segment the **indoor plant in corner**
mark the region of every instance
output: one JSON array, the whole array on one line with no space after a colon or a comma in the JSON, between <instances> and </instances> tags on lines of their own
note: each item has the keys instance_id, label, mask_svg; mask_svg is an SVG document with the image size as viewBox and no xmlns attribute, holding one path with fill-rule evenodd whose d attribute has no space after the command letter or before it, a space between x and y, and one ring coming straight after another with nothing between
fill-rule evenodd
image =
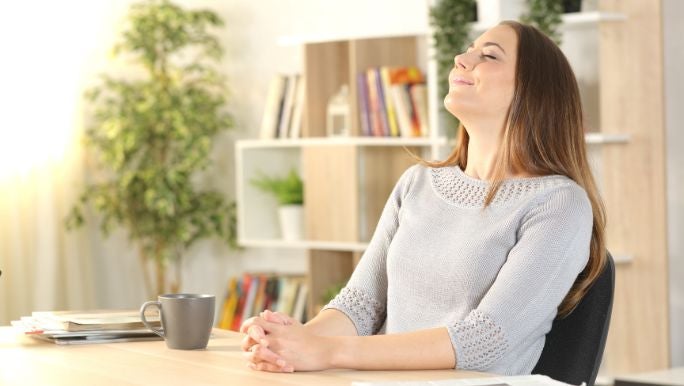
<instances>
[{"instance_id":1,"label":"indoor plant in corner","mask_svg":"<svg viewBox=\"0 0 684 386\"><path fill-rule=\"evenodd\" d=\"M279 205L278 211L282 236L284 240L291 241L303 239L304 229L303 190L303 183L296 171L292 168L286 177L280 178L269 177L262 174L259 178L251 180L252 184L265 192L273 194L277 200Z\"/></svg>"},{"instance_id":2,"label":"indoor plant in corner","mask_svg":"<svg viewBox=\"0 0 684 386\"><path fill-rule=\"evenodd\" d=\"M100 83L85 95L90 102L85 144L94 161L96 174L67 218L67 227L80 226L85 220L85 205L90 203L99 216L101 230L106 234L115 226L124 226L130 239L139 250L148 295L179 291L181 286L181 260L186 249L200 239L216 236L233 243L235 234L234 204L225 202L224 195L216 191L198 189L196 181L199 172L209 168L212 143L218 133L232 126L230 116L224 111L226 92L223 79L215 70L220 61L222 50L212 30L224 24L216 14L207 10L186 10L166 0L152 0L132 5L128 17L128 25L114 51L115 55L126 60L128 72L138 75L124 78L103 75ZM175 275L168 270L175 263Z\"/></svg>"}]
</instances>

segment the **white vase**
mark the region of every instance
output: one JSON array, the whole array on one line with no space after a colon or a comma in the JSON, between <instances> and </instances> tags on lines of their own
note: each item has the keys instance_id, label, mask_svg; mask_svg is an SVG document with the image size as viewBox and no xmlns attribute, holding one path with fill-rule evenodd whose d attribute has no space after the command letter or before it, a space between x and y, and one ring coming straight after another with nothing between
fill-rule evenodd
<instances>
[{"instance_id":1,"label":"white vase","mask_svg":"<svg viewBox=\"0 0 684 386\"><path fill-rule=\"evenodd\" d=\"M284 240L291 241L302 240L304 233L304 213L302 205L284 205L279 207L279 217L282 236Z\"/></svg>"},{"instance_id":2,"label":"white vase","mask_svg":"<svg viewBox=\"0 0 684 386\"><path fill-rule=\"evenodd\" d=\"M478 0L477 2L478 22L488 28L492 27L500 22L504 20L518 20L521 14L525 11L526 7L525 0Z\"/></svg>"}]
</instances>

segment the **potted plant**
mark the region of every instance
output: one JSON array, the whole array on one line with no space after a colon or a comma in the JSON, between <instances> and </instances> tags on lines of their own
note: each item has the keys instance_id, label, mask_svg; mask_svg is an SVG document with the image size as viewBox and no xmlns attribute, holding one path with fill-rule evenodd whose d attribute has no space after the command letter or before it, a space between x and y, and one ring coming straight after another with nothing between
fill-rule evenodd
<instances>
[{"instance_id":1,"label":"potted plant","mask_svg":"<svg viewBox=\"0 0 684 386\"><path fill-rule=\"evenodd\" d=\"M558 30L562 22L563 7L566 2L559 0L527 0L528 11L521 16L521 21L535 26L543 32L559 45L561 44L561 32Z\"/></svg>"},{"instance_id":2,"label":"potted plant","mask_svg":"<svg viewBox=\"0 0 684 386\"><path fill-rule=\"evenodd\" d=\"M235 227L234 204L226 202L223 194L212 190L198 189L195 182L198 172L206 172L211 163L209 157L215 135L232 126L231 117L225 112L226 92L223 79L216 69L222 55L221 45L212 31L224 24L214 12L206 10L186 10L167 0L149 0L132 6L128 15L128 25L114 49L114 56L126 58L135 77L120 78L104 75L99 84L86 93L91 108L88 127L85 136L86 149L93 158L96 173L67 218L67 226L71 228L84 224L87 203L100 215L100 228L106 235L115 226L125 227L130 239L139 249L147 292L150 296L167 292L178 292L181 286L181 260L186 249L199 240L212 236L219 237L234 245ZM175 263L175 278L171 279L167 269ZM150 273L150 267L155 270L154 277Z\"/></svg>"},{"instance_id":3,"label":"potted plant","mask_svg":"<svg viewBox=\"0 0 684 386\"><path fill-rule=\"evenodd\" d=\"M291 241L303 239L304 229L303 196L303 182L295 170L291 169L289 173L283 178L274 178L261 174L258 178L251 180L252 184L263 191L272 194L276 199L278 203L279 220L283 239Z\"/></svg>"}]
</instances>

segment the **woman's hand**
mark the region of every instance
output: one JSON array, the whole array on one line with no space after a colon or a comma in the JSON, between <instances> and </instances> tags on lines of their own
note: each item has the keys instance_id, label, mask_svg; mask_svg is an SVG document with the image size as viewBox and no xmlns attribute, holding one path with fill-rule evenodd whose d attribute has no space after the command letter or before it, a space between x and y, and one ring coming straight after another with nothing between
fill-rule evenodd
<instances>
[{"instance_id":1,"label":"woman's hand","mask_svg":"<svg viewBox=\"0 0 684 386\"><path fill-rule=\"evenodd\" d=\"M243 350L251 368L258 370L277 372L289 372L293 371L292 366L288 365L283 359L268 348L265 340L266 334L264 330L259 324L255 324L255 320L262 319L268 322L286 325L301 324L297 320L282 313L266 310L260 313L259 317L254 317L247 320L242 324L240 332L247 334L242 341L241 346Z\"/></svg>"},{"instance_id":2,"label":"woman's hand","mask_svg":"<svg viewBox=\"0 0 684 386\"><path fill-rule=\"evenodd\" d=\"M250 319L247 330L264 331L264 336L256 335L258 341L257 348L252 349L247 356L252 364L252 368L259 370L272 371L310 371L330 368L332 349L329 337L315 335L310 332L300 323L284 324L282 319L276 318L268 314L268 319L260 317Z\"/></svg>"}]
</instances>

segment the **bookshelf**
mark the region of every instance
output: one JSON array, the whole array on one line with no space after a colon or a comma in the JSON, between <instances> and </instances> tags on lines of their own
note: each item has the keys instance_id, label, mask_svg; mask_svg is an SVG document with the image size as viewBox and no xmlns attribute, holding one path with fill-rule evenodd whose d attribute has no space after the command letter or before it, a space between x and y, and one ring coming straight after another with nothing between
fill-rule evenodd
<instances>
[{"instance_id":1,"label":"bookshelf","mask_svg":"<svg viewBox=\"0 0 684 386\"><path fill-rule=\"evenodd\" d=\"M443 134L431 129L420 137L370 137L361 135L357 83L357 74L375 66L418 67L424 74L428 72L428 35L423 31L412 33L345 37L329 35L281 38L279 43L300 45L303 56L304 92L305 106L302 117L301 138L244 140L237 141L235 156L238 211L238 243L244 247L301 249L308 256L309 315L314 315L322 304L321 297L329 287L346 281L368 243L389 193L403 171L414 162L405 149L426 158L439 158L437 152L449 143ZM276 202L250 184L250 180L259 172L271 175L281 175L293 168L298 171L304 182L305 238L293 241L282 239L279 229ZM326 109L328 100L345 84L349 86L351 127L351 137L326 137ZM430 115L435 106L428 106Z\"/></svg>"}]
</instances>

